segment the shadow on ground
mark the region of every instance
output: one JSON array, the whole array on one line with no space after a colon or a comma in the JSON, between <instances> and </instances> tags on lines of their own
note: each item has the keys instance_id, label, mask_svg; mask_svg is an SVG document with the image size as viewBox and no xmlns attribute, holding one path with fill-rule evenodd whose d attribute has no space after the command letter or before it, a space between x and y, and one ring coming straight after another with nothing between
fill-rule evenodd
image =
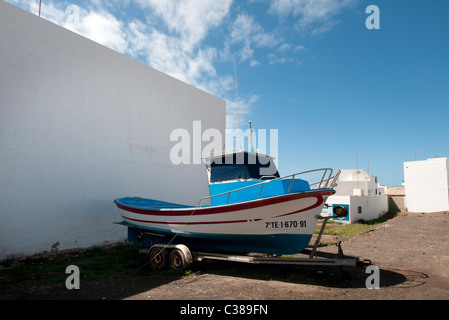
<instances>
[{"instance_id":1,"label":"shadow on ground","mask_svg":"<svg viewBox=\"0 0 449 320\"><path fill-rule=\"evenodd\" d=\"M28 292L17 295L11 298L25 300L29 299L46 300L116 300L123 299L149 292L147 296L151 298L151 290L156 288L183 280L179 285L195 282L200 277L214 275L224 277L230 281L239 282L244 279L250 279L260 281L262 286L265 281L275 281L292 284L317 286L333 288L366 288L366 279L370 274L365 273L365 267L304 267L244 264L233 262L217 261L209 262L205 261L193 263L189 274L177 274L167 271L156 271L152 270L142 262L123 267L132 270L130 273L117 277L92 280L88 281L81 278L81 288L77 290L67 290L63 284L50 288L35 288ZM380 284L381 288L390 287L408 287L422 285L425 281L426 275L412 271L380 269ZM179 290L183 290L182 286Z\"/></svg>"},{"instance_id":2,"label":"shadow on ground","mask_svg":"<svg viewBox=\"0 0 449 320\"><path fill-rule=\"evenodd\" d=\"M206 273L237 278L258 280L263 281L276 281L295 284L318 286L333 288L366 288L366 282L371 273L365 273L366 266L348 267L337 267L333 266L325 267L295 266L259 265L243 264L232 262L215 262L211 263L204 262L194 268ZM379 268L380 287L388 287L402 285L423 284L417 279L422 279L426 277L419 273L414 273L413 271L393 270ZM412 276L413 282L409 277Z\"/></svg>"},{"instance_id":3,"label":"shadow on ground","mask_svg":"<svg viewBox=\"0 0 449 320\"><path fill-rule=\"evenodd\" d=\"M67 274L58 272L31 275L33 286L26 286L27 280L24 275L17 275L13 278L8 279L2 275L2 282L8 281L11 285L5 290L5 285L0 293L1 300L66 300L70 299L79 300L115 300L127 298L145 293L144 298L152 295L151 290L168 285L164 290L171 291L171 284L179 291L187 290L184 286L189 285L188 291L191 296L195 296L195 290L199 292L204 283L202 279L206 278L209 285L215 285L219 291L221 286L231 285L237 289L246 280L260 281L260 285L274 281L284 284L292 284L324 287L329 288L366 288L367 279L372 273L366 273L366 266L348 267L340 267L332 266L324 267L250 264L234 262L207 260L193 263L188 273L176 273L169 271L158 271L152 270L143 255L137 258L133 254L127 264L121 266L125 272L93 279L83 276L83 271L81 267L80 290L68 290L65 285ZM407 288L423 285L426 281L427 275L416 271L380 268L380 288L390 287ZM50 277L55 277L54 281L42 281L43 285L39 285L39 277L46 280ZM158 299L157 294L152 297Z\"/></svg>"}]
</instances>

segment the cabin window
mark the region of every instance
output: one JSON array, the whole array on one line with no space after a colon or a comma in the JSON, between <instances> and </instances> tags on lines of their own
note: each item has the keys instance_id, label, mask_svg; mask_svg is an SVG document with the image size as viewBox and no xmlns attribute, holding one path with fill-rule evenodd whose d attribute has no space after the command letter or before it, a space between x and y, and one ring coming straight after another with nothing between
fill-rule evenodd
<instances>
[{"instance_id":1,"label":"cabin window","mask_svg":"<svg viewBox=\"0 0 449 320\"><path fill-rule=\"evenodd\" d=\"M269 158L265 158L261 159L259 155L248 153L241 153L239 154L231 154L228 156L219 157L211 161L210 168L211 172L210 183L238 180L248 180L253 179L257 180L262 179L274 179L280 177L273 159Z\"/></svg>"}]
</instances>

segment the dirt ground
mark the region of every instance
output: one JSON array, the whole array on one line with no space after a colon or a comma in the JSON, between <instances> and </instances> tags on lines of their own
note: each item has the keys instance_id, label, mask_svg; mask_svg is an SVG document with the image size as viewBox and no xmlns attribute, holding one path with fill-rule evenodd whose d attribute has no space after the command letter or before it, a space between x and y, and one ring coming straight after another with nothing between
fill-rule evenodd
<instances>
[{"instance_id":1,"label":"dirt ground","mask_svg":"<svg viewBox=\"0 0 449 320\"><path fill-rule=\"evenodd\" d=\"M81 279L80 290L67 290L63 285L56 289L38 291L7 298L13 299L64 300L70 299L84 300L259 300L350 300L449 300L449 212L437 213L402 213L371 231L342 243L342 247L345 255L358 257L362 260L367 259L380 269L380 288L368 290L365 283L370 274L365 273L365 267L349 267L342 269L335 267L307 267L264 265L256 265L222 261L218 262L196 262L191 265L191 273L187 275L177 275L155 272L141 266L126 266L137 271L120 278L98 280L87 282ZM337 246L320 248L320 251L337 252Z\"/></svg>"}]
</instances>

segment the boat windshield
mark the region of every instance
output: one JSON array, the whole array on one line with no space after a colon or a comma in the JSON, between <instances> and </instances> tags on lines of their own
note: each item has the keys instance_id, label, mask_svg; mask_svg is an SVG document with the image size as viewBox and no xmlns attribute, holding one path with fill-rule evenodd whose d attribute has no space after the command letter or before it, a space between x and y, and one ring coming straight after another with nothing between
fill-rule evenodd
<instances>
[{"instance_id":1,"label":"boat windshield","mask_svg":"<svg viewBox=\"0 0 449 320\"><path fill-rule=\"evenodd\" d=\"M211 157L209 166L210 170L210 183L234 180L265 179L272 179L279 178L280 176L274 162L274 158L272 157L260 154L245 152L241 152L212 158Z\"/></svg>"}]
</instances>

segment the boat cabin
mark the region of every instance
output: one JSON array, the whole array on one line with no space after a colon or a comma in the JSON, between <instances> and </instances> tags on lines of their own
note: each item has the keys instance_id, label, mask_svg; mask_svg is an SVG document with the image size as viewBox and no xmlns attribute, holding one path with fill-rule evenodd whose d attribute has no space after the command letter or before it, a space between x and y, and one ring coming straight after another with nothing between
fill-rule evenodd
<instances>
[{"instance_id":1,"label":"boat cabin","mask_svg":"<svg viewBox=\"0 0 449 320\"><path fill-rule=\"evenodd\" d=\"M238 152L236 153L219 155L207 158L207 164L209 183L213 183L248 180L256 180L275 179L280 177L279 173L274 162L274 157L258 153L242 152Z\"/></svg>"},{"instance_id":2,"label":"boat cabin","mask_svg":"<svg viewBox=\"0 0 449 320\"><path fill-rule=\"evenodd\" d=\"M259 153L243 152L237 152L210 157L206 159L210 193L212 205L228 204L246 201L294 192L311 190L307 181L299 179L282 179L274 162L274 157Z\"/></svg>"}]
</instances>

